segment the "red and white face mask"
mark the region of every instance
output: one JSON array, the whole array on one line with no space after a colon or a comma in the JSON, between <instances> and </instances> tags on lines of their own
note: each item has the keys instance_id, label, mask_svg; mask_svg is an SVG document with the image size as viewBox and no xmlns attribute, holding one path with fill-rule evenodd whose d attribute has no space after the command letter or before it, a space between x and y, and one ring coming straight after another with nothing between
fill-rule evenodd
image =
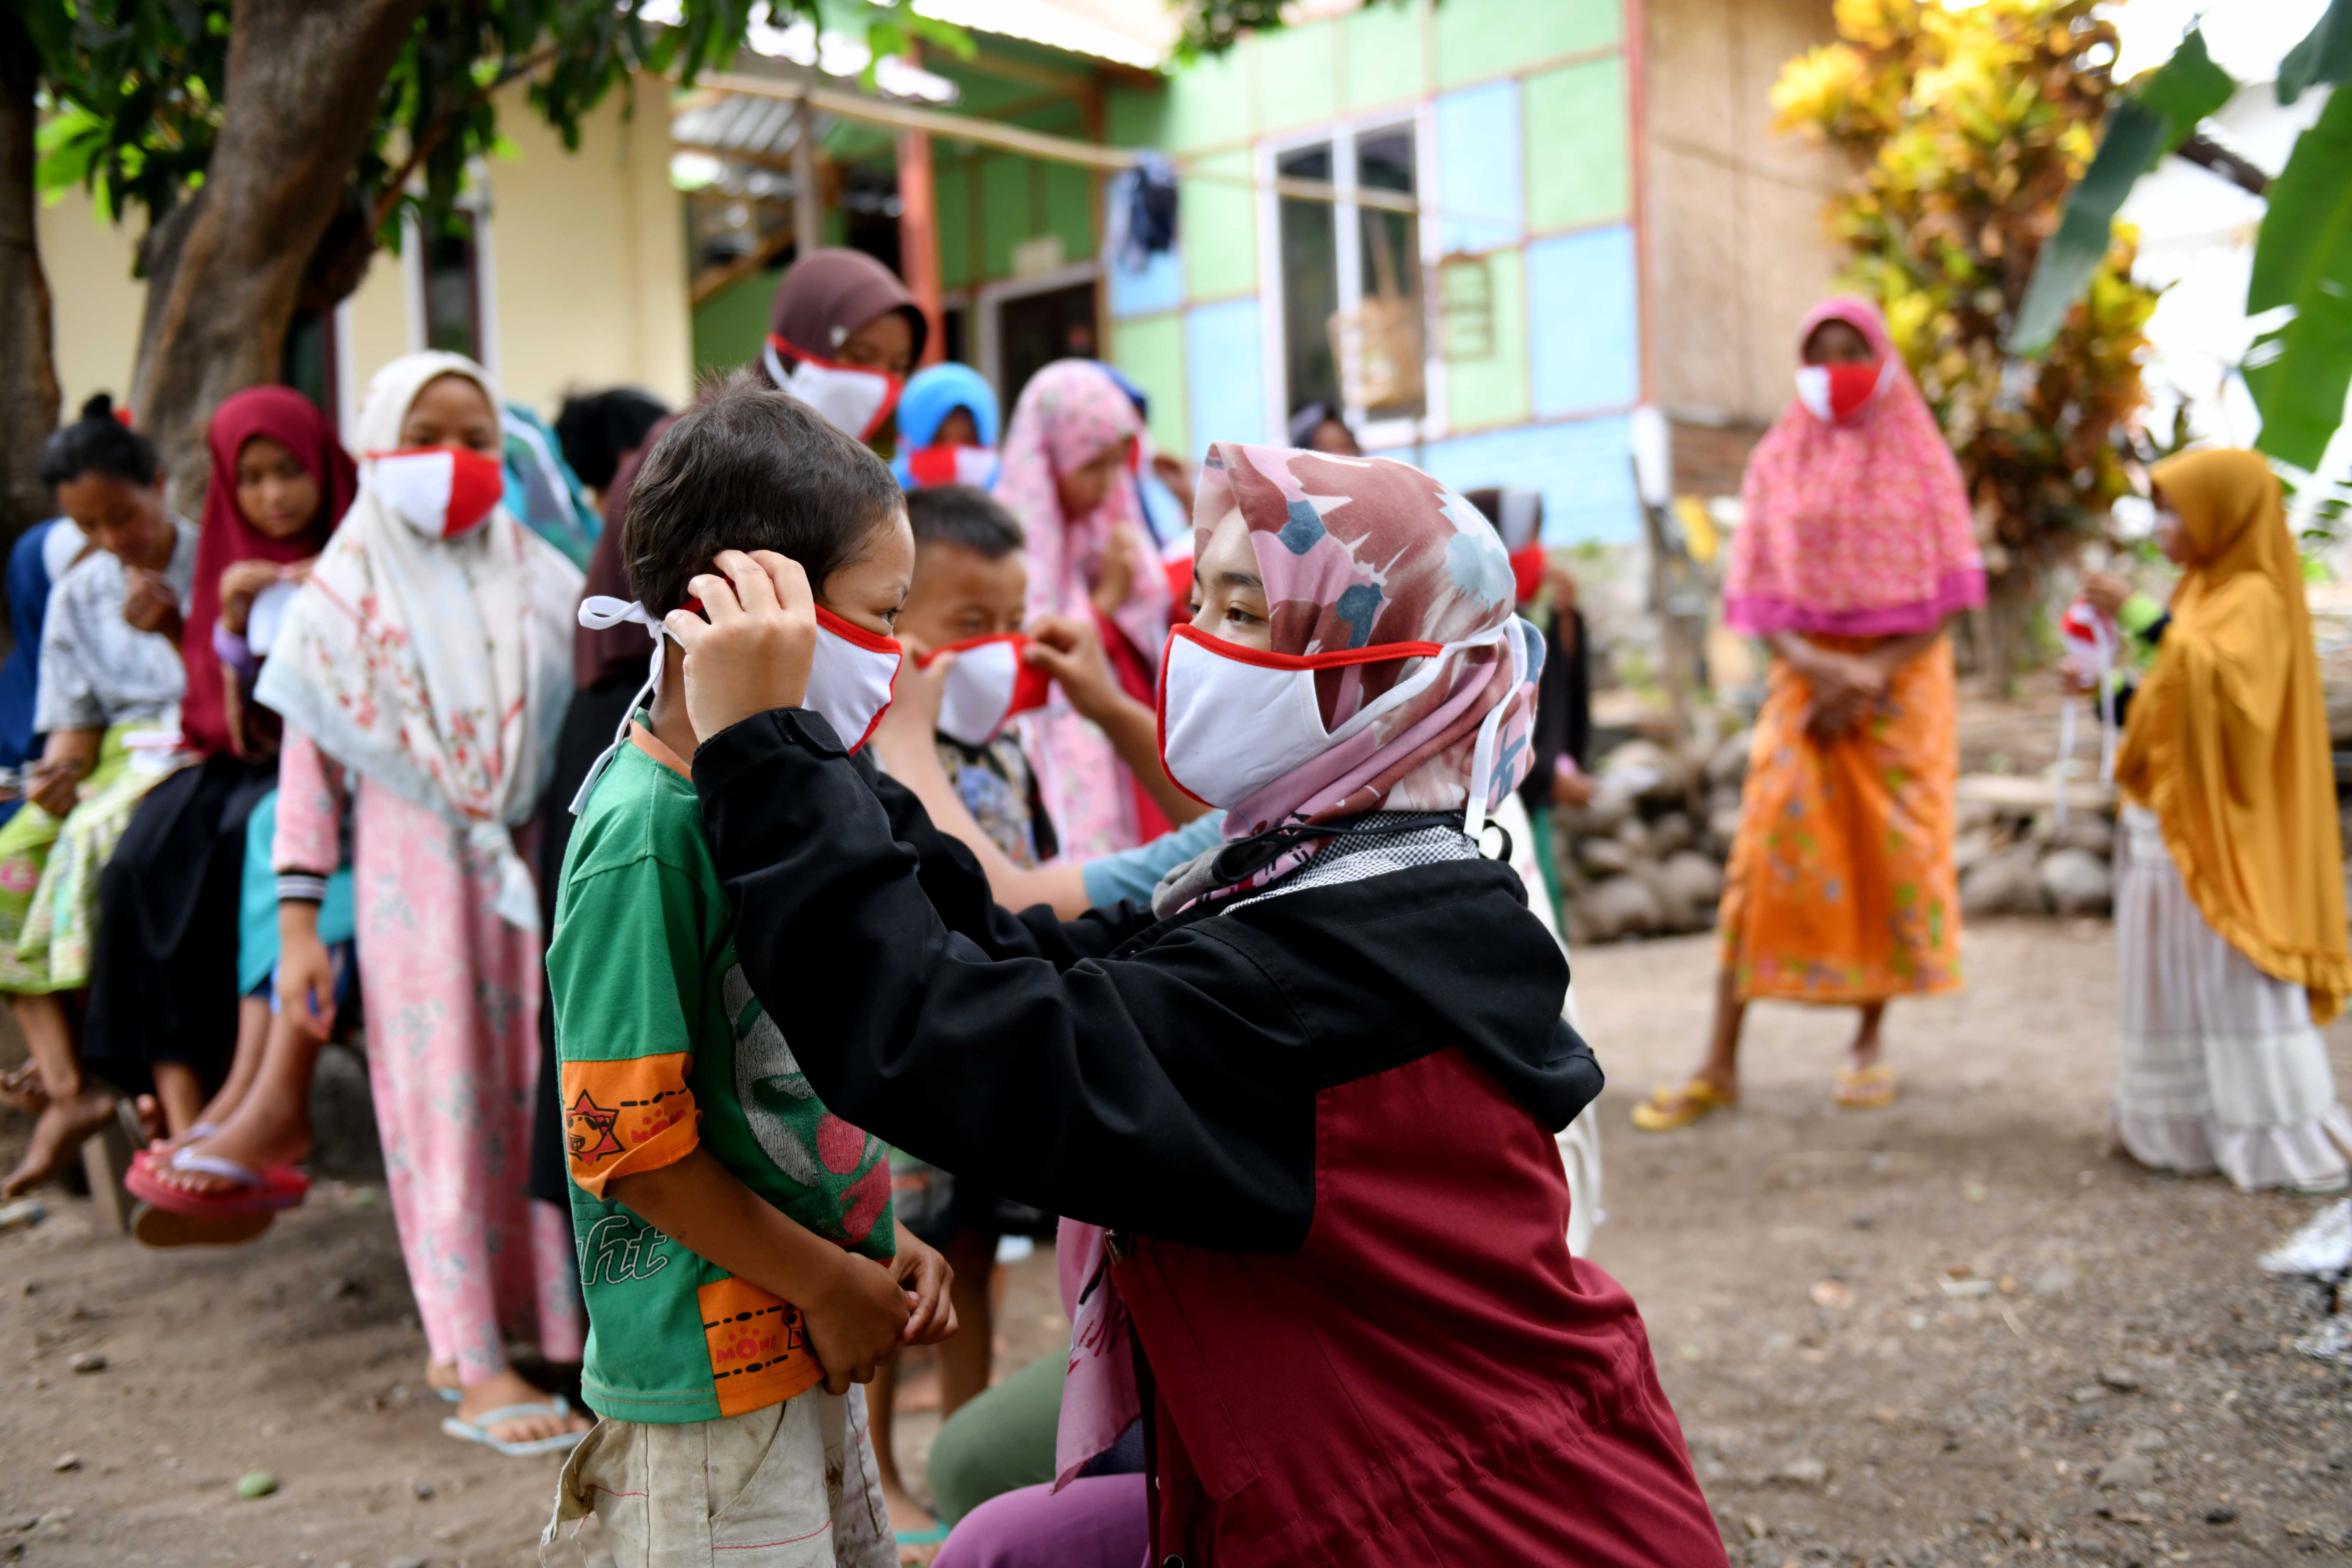
<instances>
[{"instance_id":1,"label":"red and white face mask","mask_svg":"<svg viewBox=\"0 0 2352 1568\"><path fill-rule=\"evenodd\" d=\"M436 446L370 454L366 484L401 519L429 539L446 540L462 536L485 521L503 497L504 475L500 460L471 449Z\"/></svg>"},{"instance_id":2,"label":"red and white face mask","mask_svg":"<svg viewBox=\"0 0 2352 1568\"><path fill-rule=\"evenodd\" d=\"M1507 488L1500 492L1496 527L1506 549L1513 574L1517 601L1523 604L1532 601L1541 589L1547 557L1540 541L1541 493L1532 489Z\"/></svg>"},{"instance_id":3,"label":"red and white face mask","mask_svg":"<svg viewBox=\"0 0 2352 1568\"><path fill-rule=\"evenodd\" d=\"M807 355L772 334L763 350L763 365L777 386L809 404L829 423L863 442L870 439L895 408L905 384L901 377L868 368L824 361ZM796 362L788 373L783 368L782 356L789 353Z\"/></svg>"},{"instance_id":4,"label":"red and white face mask","mask_svg":"<svg viewBox=\"0 0 2352 1568\"><path fill-rule=\"evenodd\" d=\"M1014 716L1043 707L1051 695L1051 678L1044 669L1029 664L1022 658L1030 638L1015 632L971 638L938 649L922 661L925 666L950 651L959 657L946 677L937 728L966 747L980 748L993 740Z\"/></svg>"},{"instance_id":5,"label":"red and white face mask","mask_svg":"<svg viewBox=\"0 0 2352 1568\"><path fill-rule=\"evenodd\" d=\"M804 706L823 715L854 753L866 743L891 700L902 654L898 642L865 630L817 605L818 634ZM602 630L625 622L644 626L654 644L646 679L629 704L610 744L593 764L569 806L578 816L614 754L625 743L635 712L656 698L665 664L662 638L675 636L639 602L589 595L576 611L581 626ZM699 614L703 605L691 598L682 606Z\"/></svg>"},{"instance_id":6,"label":"red and white face mask","mask_svg":"<svg viewBox=\"0 0 2352 1568\"><path fill-rule=\"evenodd\" d=\"M819 627L804 706L824 717L850 752L864 747L892 699L903 653L896 639L867 631L817 605L815 614Z\"/></svg>"},{"instance_id":7,"label":"red and white face mask","mask_svg":"<svg viewBox=\"0 0 2352 1568\"><path fill-rule=\"evenodd\" d=\"M1314 655L1283 655L1246 648L1181 624L1171 630L1163 658L1159 704L1159 729L1162 759L1172 780L1188 794L1210 805L1232 808L1286 774L1357 735L1385 713L1425 689L1440 674L1445 645L1428 642L1391 643ZM1335 730L1324 729L1315 678L1320 670L1416 658L1428 660L1421 669L1367 703Z\"/></svg>"},{"instance_id":8,"label":"red and white face mask","mask_svg":"<svg viewBox=\"0 0 2352 1568\"><path fill-rule=\"evenodd\" d=\"M1850 418L1874 397L1886 363L1883 359L1864 363L1842 362L1829 364L1802 366L1794 373L1799 397L1808 411L1823 423L1837 423Z\"/></svg>"},{"instance_id":9,"label":"red and white face mask","mask_svg":"<svg viewBox=\"0 0 2352 1568\"><path fill-rule=\"evenodd\" d=\"M998 455L992 448L971 445L956 444L921 447L907 454L907 466L913 486L919 488L958 483L985 489L992 485L1000 466Z\"/></svg>"}]
</instances>

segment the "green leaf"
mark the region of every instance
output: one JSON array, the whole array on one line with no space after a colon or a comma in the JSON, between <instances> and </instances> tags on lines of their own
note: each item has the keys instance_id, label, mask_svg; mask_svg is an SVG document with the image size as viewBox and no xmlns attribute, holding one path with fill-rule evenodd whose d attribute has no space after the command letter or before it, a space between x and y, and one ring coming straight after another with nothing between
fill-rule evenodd
<instances>
[{"instance_id":1,"label":"green leaf","mask_svg":"<svg viewBox=\"0 0 2352 1568\"><path fill-rule=\"evenodd\" d=\"M2352 222L2352 93L2331 99L2318 121L2297 139L2285 167L2268 190L2268 207L2256 246L2247 299L2249 315L2286 304L2301 305L2321 277L2332 275L2343 281L2343 251Z\"/></svg>"},{"instance_id":2,"label":"green leaf","mask_svg":"<svg viewBox=\"0 0 2352 1568\"><path fill-rule=\"evenodd\" d=\"M2096 154L2080 184L2071 194L2058 229L2039 253L2026 290L2003 347L2012 354L2038 356L2055 338L2074 303L2108 250L2114 217L2137 179L2164 151L2169 122L2167 116L2133 99L2126 99L2112 111Z\"/></svg>"},{"instance_id":3,"label":"green leaf","mask_svg":"<svg viewBox=\"0 0 2352 1568\"><path fill-rule=\"evenodd\" d=\"M2292 104L2309 87L2323 84L2341 84L2352 76L2352 0L2333 0L2311 32L2283 58L2276 84L2277 101L2283 105Z\"/></svg>"},{"instance_id":4,"label":"green leaf","mask_svg":"<svg viewBox=\"0 0 2352 1568\"><path fill-rule=\"evenodd\" d=\"M2188 139L2200 121L2221 110L2236 92L2237 83L2211 59L2200 28L2191 30L2165 64L2137 84L2131 96L2166 116L2170 125L2164 145L2168 152Z\"/></svg>"},{"instance_id":5,"label":"green leaf","mask_svg":"<svg viewBox=\"0 0 2352 1568\"><path fill-rule=\"evenodd\" d=\"M960 59L970 60L978 53L978 44L964 28L950 22L919 15L909 10L900 20L900 24L908 34L926 42L941 47Z\"/></svg>"},{"instance_id":6,"label":"green leaf","mask_svg":"<svg viewBox=\"0 0 2352 1568\"><path fill-rule=\"evenodd\" d=\"M2263 416L2260 449L2305 468L2315 468L2343 416L2347 387L2352 387L2352 92L2333 95L2318 121L2298 138L2285 168L2270 187L2268 210L2258 238L2246 306L2250 316L2291 305L2293 320L2257 339L2243 374Z\"/></svg>"},{"instance_id":7,"label":"green leaf","mask_svg":"<svg viewBox=\"0 0 2352 1568\"><path fill-rule=\"evenodd\" d=\"M56 116L37 129L35 144L39 156L35 174L36 189L43 194L55 193L89 181L94 163L107 145L106 123L77 107Z\"/></svg>"},{"instance_id":8,"label":"green leaf","mask_svg":"<svg viewBox=\"0 0 2352 1568\"><path fill-rule=\"evenodd\" d=\"M2200 29L2192 29L2163 65L2139 79L2112 111L2092 163L2070 196L2057 232L2042 249L2004 346L2010 353L2040 355L2055 337L2073 305L2107 251L2115 216L2137 179L2193 132L2199 121L2225 106L2237 89L2234 80L2212 61Z\"/></svg>"}]
</instances>

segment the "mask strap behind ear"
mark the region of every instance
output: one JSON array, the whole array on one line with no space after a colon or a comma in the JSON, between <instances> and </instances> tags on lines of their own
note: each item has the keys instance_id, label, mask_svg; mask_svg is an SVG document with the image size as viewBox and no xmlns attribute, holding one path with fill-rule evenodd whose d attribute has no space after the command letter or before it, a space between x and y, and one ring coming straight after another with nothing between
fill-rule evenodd
<instances>
[{"instance_id":1,"label":"mask strap behind ear","mask_svg":"<svg viewBox=\"0 0 2352 1568\"><path fill-rule=\"evenodd\" d=\"M621 600L606 595L589 595L581 602L576 617L582 626L601 631L626 622L644 626L654 643L646 678L627 706L610 743L592 765L568 807L571 814L578 816L611 761L628 737L629 728L640 705L657 694L665 660L664 637L667 634L660 620L651 616L640 602Z\"/></svg>"},{"instance_id":2,"label":"mask strap behind ear","mask_svg":"<svg viewBox=\"0 0 2352 1568\"><path fill-rule=\"evenodd\" d=\"M1527 624L1515 616L1505 626L1500 643L1509 659L1512 683L1502 700L1488 710L1480 726L1473 753L1468 805L1464 816L1463 832L1475 846L1482 837L1489 808L1495 749L1503 719L1526 675L1527 662L1526 647L1520 628Z\"/></svg>"}]
</instances>

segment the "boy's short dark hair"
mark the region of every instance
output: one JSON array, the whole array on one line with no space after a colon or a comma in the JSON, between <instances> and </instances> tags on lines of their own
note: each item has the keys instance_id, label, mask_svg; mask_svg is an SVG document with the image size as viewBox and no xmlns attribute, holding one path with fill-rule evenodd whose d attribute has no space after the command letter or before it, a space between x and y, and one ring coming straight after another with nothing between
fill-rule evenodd
<instances>
[{"instance_id":1,"label":"boy's short dark hair","mask_svg":"<svg viewBox=\"0 0 2352 1568\"><path fill-rule=\"evenodd\" d=\"M947 543L967 548L986 560L997 561L1024 547L1024 535L1021 526L1009 510L982 490L965 484L929 486L907 492L906 508L917 546L930 543Z\"/></svg>"},{"instance_id":2,"label":"boy's short dark hair","mask_svg":"<svg viewBox=\"0 0 2352 1568\"><path fill-rule=\"evenodd\" d=\"M691 596L688 585L722 550L772 550L801 563L817 592L833 573L860 558L872 534L897 514L902 500L895 478L881 459L800 400L775 389L752 372L740 370L705 392L649 451L630 491L621 545L626 570L639 600L655 615L665 615Z\"/></svg>"}]
</instances>

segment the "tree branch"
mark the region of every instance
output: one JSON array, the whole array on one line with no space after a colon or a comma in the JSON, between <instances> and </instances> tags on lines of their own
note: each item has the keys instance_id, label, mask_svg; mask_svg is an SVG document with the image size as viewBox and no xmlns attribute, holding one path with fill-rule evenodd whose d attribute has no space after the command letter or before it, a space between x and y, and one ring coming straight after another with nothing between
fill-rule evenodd
<instances>
[{"instance_id":1,"label":"tree branch","mask_svg":"<svg viewBox=\"0 0 2352 1568\"><path fill-rule=\"evenodd\" d=\"M2194 134L2174 150L2179 156L2207 170L2257 196L2265 196L2271 177L2257 165L2200 134Z\"/></svg>"},{"instance_id":2,"label":"tree branch","mask_svg":"<svg viewBox=\"0 0 2352 1568\"><path fill-rule=\"evenodd\" d=\"M388 174L373 207L370 233L376 232L391 217L409 180L446 138L474 110L500 89L552 61L558 51L554 46L547 46L507 68L458 105L436 115L398 168Z\"/></svg>"}]
</instances>

